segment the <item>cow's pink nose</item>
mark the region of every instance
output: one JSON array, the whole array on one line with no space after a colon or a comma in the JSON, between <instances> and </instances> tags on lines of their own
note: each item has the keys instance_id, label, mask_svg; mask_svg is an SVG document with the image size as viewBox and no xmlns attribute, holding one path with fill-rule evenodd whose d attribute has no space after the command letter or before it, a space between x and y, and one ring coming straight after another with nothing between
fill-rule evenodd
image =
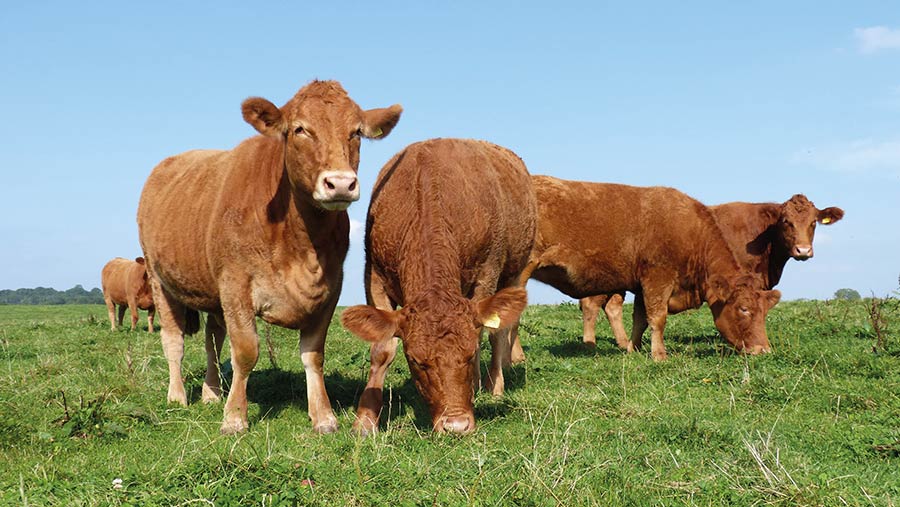
<instances>
[{"instance_id":1,"label":"cow's pink nose","mask_svg":"<svg viewBox=\"0 0 900 507\"><path fill-rule=\"evenodd\" d=\"M793 248L792 256L800 260L804 260L813 257L813 251L811 246L802 246L798 245Z\"/></svg>"},{"instance_id":2,"label":"cow's pink nose","mask_svg":"<svg viewBox=\"0 0 900 507\"><path fill-rule=\"evenodd\" d=\"M357 178L354 172L347 170L326 171L320 174L313 196L316 200L328 209L345 209L350 203L359 199L359 187Z\"/></svg>"},{"instance_id":3,"label":"cow's pink nose","mask_svg":"<svg viewBox=\"0 0 900 507\"><path fill-rule=\"evenodd\" d=\"M460 434L465 434L474 430L475 425L473 416L464 414L464 415L445 417L442 423L443 430L451 433Z\"/></svg>"}]
</instances>

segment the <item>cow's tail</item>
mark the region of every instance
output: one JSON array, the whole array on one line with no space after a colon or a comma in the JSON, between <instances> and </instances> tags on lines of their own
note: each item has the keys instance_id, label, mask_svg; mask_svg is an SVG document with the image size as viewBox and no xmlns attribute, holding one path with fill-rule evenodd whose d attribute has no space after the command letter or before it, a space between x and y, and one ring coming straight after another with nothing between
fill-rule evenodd
<instances>
[{"instance_id":1,"label":"cow's tail","mask_svg":"<svg viewBox=\"0 0 900 507\"><path fill-rule=\"evenodd\" d=\"M193 309L187 308L185 318L185 328L184 333L188 335L193 335L200 331L200 316L199 311Z\"/></svg>"}]
</instances>

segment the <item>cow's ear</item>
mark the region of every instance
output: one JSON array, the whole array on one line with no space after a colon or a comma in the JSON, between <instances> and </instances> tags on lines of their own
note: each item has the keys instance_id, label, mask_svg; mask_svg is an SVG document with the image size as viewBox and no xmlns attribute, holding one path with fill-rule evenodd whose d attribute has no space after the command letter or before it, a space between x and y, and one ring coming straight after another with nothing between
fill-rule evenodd
<instances>
[{"instance_id":1,"label":"cow's ear","mask_svg":"<svg viewBox=\"0 0 900 507\"><path fill-rule=\"evenodd\" d=\"M371 109L363 112L363 118L362 133L364 137L371 139L380 139L387 136L398 122L400 118L403 109L399 103L386 108Z\"/></svg>"},{"instance_id":2,"label":"cow's ear","mask_svg":"<svg viewBox=\"0 0 900 507\"><path fill-rule=\"evenodd\" d=\"M524 288L514 287L504 289L475 303L475 317L476 325L482 326L492 329L496 329L509 327L517 321L527 304L527 293Z\"/></svg>"},{"instance_id":3,"label":"cow's ear","mask_svg":"<svg viewBox=\"0 0 900 507\"><path fill-rule=\"evenodd\" d=\"M831 224L838 221L842 219L844 215L844 211L840 208L836 207L829 207L822 210L819 210L817 219L819 223L826 225Z\"/></svg>"},{"instance_id":4,"label":"cow's ear","mask_svg":"<svg viewBox=\"0 0 900 507\"><path fill-rule=\"evenodd\" d=\"M365 341L372 342L379 342L398 335L405 321L405 316L402 311L391 311L381 310L368 305L358 305L345 309L341 316L341 323L346 329Z\"/></svg>"},{"instance_id":5,"label":"cow's ear","mask_svg":"<svg viewBox=\"0 0 900 507\"><path fill-rule=\"evenodd\" d=\"M767 290L762 292L762 297L766 306L767 310L768 310L775 306L780 300L781 296L781 292L778 290Z\"/></svg>"},{"instance_id":6,"label":"cow's ear","mask_svg":"<svg viewBox=\"0 0 900 507\"><path fill-rule=\"evenodd\" d=\"M707 301L710 305L718 301L727 301L731 295L732 289L731 285L725 276L718 274L712 274L707 280Z\"/></svg>"},{"instance_id":7,"label":"cow's ear","mask_svg":"<svg viewBox=\"0 0 900 507\"><path fill-rule=\"evenodd\" d=\"M244 120L252 126L260 133L269 137L279 138L283 136L285 131L285 127L284 118L280 110L276 106L266 99L258 97L252 97L247 99L243 102L241 107Z\"/></svg>"},{"instance_id":8,"label":"cow's ear","mask_svg":"<svg viewBox=\"0 0 900 507\"><path fill-rule=\"evenodd\" d=\"M136 257L135 260L136 263L141 264L145 264L145 259L142 257Z\"/></svg>"}]
</instances>

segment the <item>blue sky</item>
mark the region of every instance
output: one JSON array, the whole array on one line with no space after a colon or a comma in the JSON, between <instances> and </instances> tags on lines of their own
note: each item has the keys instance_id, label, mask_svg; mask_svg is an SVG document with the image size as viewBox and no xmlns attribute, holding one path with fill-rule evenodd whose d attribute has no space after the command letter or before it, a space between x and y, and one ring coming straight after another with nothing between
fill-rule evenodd
<instances>
[{"instance_id":1,"label":"blue sky","mask_svg":"<svg viewBox=\"0 0 900 507\"><path fill-rule=\"evenodd\" d=\"M0 10L0 101L5 118L0 124L0 288L99 286L101 266L113 256L139 256L135 214L140 190L151 169L164 157L194 148L229 148L256 132L240 118L240 101L259 94L281 105L311 78L338 79L364 109L401 102L406 110L397 128L383 141L363 143L361 157L362 200L349 208L352 220L364 222L370 188L381 165L407 144L432 137L466 137L490 140L518 152L533 173L585 180L673 186L709 204L731 201L783 201L802 191L821 208L836 205L847 211L843 221L818 229L813 261L790 261L780 286L785 298L827 298L842 286L881 296L896 288L900 268L900 186L900 9L892 2L809 2L569 2L456 2L441 7L430 2L269 2L265 6L216 2L7 2ZM357 227L347 264L342 304L363 302L361 235ZM529 286L532 302L564 302L564 295L533 281Z\"/></svg>"}]
</instances>

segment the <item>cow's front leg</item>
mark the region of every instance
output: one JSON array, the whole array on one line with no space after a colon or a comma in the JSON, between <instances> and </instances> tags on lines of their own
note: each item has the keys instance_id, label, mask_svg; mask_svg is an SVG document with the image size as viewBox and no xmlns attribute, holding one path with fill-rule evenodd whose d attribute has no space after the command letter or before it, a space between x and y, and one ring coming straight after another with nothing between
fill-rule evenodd
<instances>
[{"instance_id":1,"label":"cow's front leg","mask_svg":"<svg viewBox=\"0 0 900 507\"><path fill-rule=\"evenodd\" d=\"M222 434L233 434L245 431L249 428L248 417L247 383L251 372L257 362L259 353L259 339L256 327L255 311L249 306L250 298L231 294L222 297L223 315L230 339L233 376L229 393L224 408L224 417L221 429Z\"/></svg>"},{"instance_id":2,"label":"cow's front leg","mask_svg":"<svg viewBox=\"0 0 900 507\"><path fill-rule=\"evenodd\" d=\"M646 317L651 330L651 355L654 361L663 361L667 359L667 355L663 339L663 335L668 313L668 301L672 291L670 287L660 287L649 290L644 289L644 304L646 311Z\"/></svg>"},{"instance_id":3,"label":"cow's front leg","mask_svg":"<svg viewBox=\"0 0 900 507\"><path fill-rule=\"evenodd\" d=\"M338 423L331 406L325 387L323 371L325 341L328 328L332 318L338 297L334 297L332 301L322 310L308 319L308 325L301 328L300 337L300 345L301 359L304 366L306 377L308 405L308 411L314 430L319 433L332 433L338 430Z\"/></svg>"}]
</instances>

